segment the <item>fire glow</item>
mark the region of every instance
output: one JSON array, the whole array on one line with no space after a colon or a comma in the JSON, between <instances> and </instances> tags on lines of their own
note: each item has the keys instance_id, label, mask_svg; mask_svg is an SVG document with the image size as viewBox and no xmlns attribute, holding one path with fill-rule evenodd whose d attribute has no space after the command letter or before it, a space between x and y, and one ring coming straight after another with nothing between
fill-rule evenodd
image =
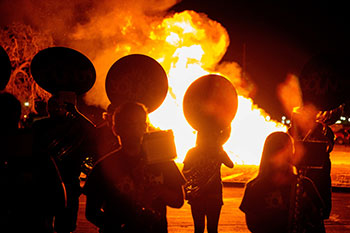
<instances>
[{"instance_id":1,"label":"fire glow","mask_svg":"<svg viewBox=\"0 0 350 233\"><path fill-rule=\"evenodd\" d=\"M219 23L210 19L204 14L197 13L193 11L186 11L163 18L152 18L146 17L142 22L139 15L127 17L127 23L123 26L117 25L115 29L120 32L113 31L120 40L115 42L111 49L105 50L93 58L97 74L97 79L95 85L87 94L86 101L90 104L106 106L110 103L104 91L105 79L108 69L118 58L134 53L145 54L157 60L164 68L168 76L169 90L167 96L161 106L150 114L150 121L153 126L162 130L173 129L178 157L177 162L182 162L188 150L195 145L196 137L196 132L187 122L183 114L182 103L185 92L192 82L198 78L209 73L222 75L231 81L235 87L239 96L237 113L232 123L232 135L224 146L225 150L236 164L259 164L263 145L266 137L273 131L287 131L283 125L269 120L267 115L262 109L258 109L248 97L253 86L242 75L241 67L236 62L225 62L219 63L226 51L230 41L226 29ZM93 24L75 31L74 38L80 38L84 35L91 35L97 26ZM125 23L125 18L119 18Z\"/></svg>"},{"instance_id":2,"label":"fire glow","mask_svg":"<svg viewBox=\"0 0 350 233\"><path fill-rule=\"evenodd\" d=\"M165 19L155 30L150 32L150 38L157 40L164 40L167 44L165 50L171 53L157 57L155 53L151 55L162 64L168 74L169 84L169 91L167 96L161 107L154 112L150 114L150 120L153 125L162 129L172 129L174 132L176 145L178 156L178 162L182 162L187 151L195 145L196 133L187 122L183 114L182 105L183 97L190 84L198 78L204 75L211 73L221 74L231 80L240 95L241 83L240 71L235 63L230 64L236 76L228 76L215 67L225 52L229 43L229 38L224 28L216 22L209 20L205 26L200 22L196 24L194 18L199 16L194 12L186 11ZM283 125L276 122L271 121L266 113L262 110L255 107L251 99L239 95L238 109L237 114L231 125L232 129L231 137L224 146L225 150L236 164L259 164L263 145L266 136L275 131L285 131L286 129ZM209 28L216 27L222 34L209 35L216 30L206 31L206 27ZM216 37L209 40L205 39L212 36ZM166 59L170 57L173 59Z\"/></svg>"},{"instance_id":3,"label":"fire glow","mask_svg":"<svg viewBox=\"0 0 350 233\"><path fill-rule=\"evenodd\" d=\"M159 1L164 4L150 4L149 1L137 0L129 5L124 1L111 1L108 6L96 2L97 7L90 6L92 11L82 11L80 17L76 16L76 11L68 11L61 14L56 14L55 4L46 4L46 0L40 3L43 9L43 14L33 14L30 7L25 8L29 17L35 17L29 22L34 24L34 28L41 28L39 44L35 49L41 49L52 46L66 46L80 51L92 60L96 70L97 78L93 88L85 95L85 100L88 105L95 105L106 108L110 102L105 91L105 79L109 69L117 59L130 54L145 54L157 60L163 67L168 75L169 89L167 97L159 108L150 114L150 123L161 130L173 129L178 157L177 161L182 162L188 149L195 146L196 132L187 122L183 114L182 103L184 94L191 83L201 76L208 74L219 74L230 80L235 87L239 96L237 113L232 123L232 131L231 136L224 147L234 162L238 164L259 164L263 144L267 136L273 131L287 131L283 125L270 120L267 114L261 109L257 108L249 97L254 87L242 74L241 66L234 62L220 62L226 51L230 41L226 29L219 23L208 18L205 14L188 11L173 14L165 12L175 1ZM41 88L35 88L28 96L34 96L32 92L38 93L45 97L45 91L40 92ZM54 2L58 4L75 5L75 1ZM35 43L27 41L27 45L22 47L27 49ZM52 15L53 17L43 20L41 16ZM28 55L24 60L29 61L32 57ZM2 8L9 11L13 8L12 7ZM67 34L68 25L72 32ZM35 106L31 103L28 109ZM90 20L78 21L85 18ZM58 44L52 43L59 40ZM79 0L83 4L85 0ZM22 34L18 34L20 39ZM54 39L46 35L51 35ZM25 30L16 30L22 32Z\"/></svg>"}]
</instances>

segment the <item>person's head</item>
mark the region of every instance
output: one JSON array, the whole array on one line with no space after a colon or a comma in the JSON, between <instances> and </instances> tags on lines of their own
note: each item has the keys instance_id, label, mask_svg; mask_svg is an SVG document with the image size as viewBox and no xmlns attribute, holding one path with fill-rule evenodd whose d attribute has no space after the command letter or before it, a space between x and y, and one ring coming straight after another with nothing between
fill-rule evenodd
<instances>
[{"instance_id":1,"label":"person's head","mask_svg":"<svg viewBox=\"0 0 350 233\"><path fill-rule=\"evenodd\" d=\"M294 152L294 145L292 137L288 134L283 132L273 132L266 138L263 150L259 168L259 177L271 177L278 176L278 174L288 174L288 173L292 174L293 170L292 169L292 160Z\"/></svg>"},{"instance_id":2,"label":"person's head","mask_svg":"<svg viewBox=\"0 0 350 233\"><path fill-rule=\"evenodd\" d=\"M141 144L142 140L144 134L147 130L148 115L145 106L139 103L133 102L127 102L116 109L113 118L113 131L120 137L121 143L123 147L133 145L137 146Z\"/></svg>"},{"instance_id":3,"label":"person's head","mask_svg":"<svg viewBox=\"0 0 350 233\"><path fill-rule=\"evenodd\" d=\"M50 117L63 117L68 115L67 113L71 112L75 112L77 111L76 106L77 102L77 98L76 93L69 91L60 91L56 93L49 99L47 106Z\"/></svg>"},{"instance_id":4,"label":"person's head","mask_svg":"<svg viewBox=\"0 0 350 233\"><path fill-rule=\"evenodd\" d=\"M61 117L65 116L66 112L64 104L61 103L58 97L59 96L53 96L48 100L47 107L47 111L50 117Z\"/></svg>"},{"instance_id":5,"label":"person's head","mask_svg":"<svg viewBox=\"0 0 350 233\"><path fill-rule=\"evenodd\" d=\"M0 93L0 106L2 110L0 114L0 128L3 130L14 130L18 128L18 124L20 120L21 112L21 105L19 101L16 97L9 93L3 92L4 93Z\"/></svg>"}]
</instances>

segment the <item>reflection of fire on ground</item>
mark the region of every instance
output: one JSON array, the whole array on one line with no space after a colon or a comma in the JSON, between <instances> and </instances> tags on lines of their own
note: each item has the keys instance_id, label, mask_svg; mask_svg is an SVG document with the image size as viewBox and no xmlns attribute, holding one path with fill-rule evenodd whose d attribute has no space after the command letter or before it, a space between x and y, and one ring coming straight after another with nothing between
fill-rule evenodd
<instances>
[{"instance_id":1,"label":"reflection of fire on ground","mask_svg":"<svg viewBox=\"0 0 350 233\"><path fill-rule=\"evenodd\" d=\"M77 50L88 56L92 61L96 69L97 77L95 85L87 94L85 99L88 104L100 106L104 108L110 103L105 92L105 80L108 70L116 60L126 55L136 53L148 55L152 57L162 64L168 75L169 83L169 92L161 107L150 115L151 123L156 127L162 129L170 129L174 131L176 147L178 155L178 162L182 162L187 150L195 145L195 132L187 123L182 112L182 101L185 91L194 80L208 73L215 73L223 75L233 83L239 95L238 110L232 125L232 132L230 138L224 147L234 162L238 164L258 164L265 138L272 132L287 130L282 124L272 121L264 111L256 107L250 98L254 89L254 85L242 75L241 67L235 62L220 62L229 44L229 38L226 29L219 23L208 18L205 14L188 11L173 14L166 11L175 1L163 1L155 7L147 1L137 1L129 5L124 1L117 1L103 5L99 3L88 4L84 1L80 0L76 6L74 2L66 3L68 7L74 7L74 11L67 10L62 14L51 14L55 17L41 21L37 19L45 14L27 14L34 19L29 22L36 28L40 28L47 33L51 33L57 46L66 46ZM56 6L69 1L63 1L54 5L40 3L42 11L55 12ZM86 10L77 14L79 8L81 8ZM72 32L67 35L67 28Z\"/></svg>"},{"instance_id":2,"label":"reflection of fire on ground","mask_svg":"<svg viewBox=\"0 0 350 233\"><path fill-rule=\"evenodd\" d=\"M343 187L350 188L350 148L349 146L339 145L335 145L335 146L330 156L332 164L331 171L332 185L338 187Z\"/></svg>"},{"instance_id":3,"label":"reflection of fire on ground","mask_svg":"<svg viewBox=\"0 0 350 233\"><path fill-rule=\"evenodd\" d=\"M332 186L338 188L345 188L348 190L350 187L350 146L344 146L336 145L330 155L331 160L332 164L331 173ZM258 172L258 165L238 165L236 164L234 168L230 169L223 166L221 170L223 183L224 182L244 184L256 176ZM179 165L180 168L183 165Z\"/></svg>"}]
</instances>

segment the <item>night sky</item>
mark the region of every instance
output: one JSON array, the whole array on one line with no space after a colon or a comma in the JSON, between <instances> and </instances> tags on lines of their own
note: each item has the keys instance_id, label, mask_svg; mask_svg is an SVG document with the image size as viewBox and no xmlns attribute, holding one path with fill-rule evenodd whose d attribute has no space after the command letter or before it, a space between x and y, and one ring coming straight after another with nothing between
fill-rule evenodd
<instances>
[{"instance_id":1,"label":"night sky","mask_svg":"<svg viewBox=\"0 0 350 233\"><path fill-rule=\"evenodd\" d=\"M319 53L331 51L349 51L349 27L350 17L345 2L323 1L254 1L250 0L242 1L217 0L213 1L185 0L170 9L174 11L193 10L207 14L210 18L221 23L228 31L231 43L223 59L229 61L235 61L241 65L243 64L242 57L244 43L246 48L246 71L250 78L257 85L257 91L253 99L256 104L267 111L273 118L280 119L284 111L276 95L276 86L283 81L288 73L300 75L303 67L311 58Z\"/></svg>"}]
</instances>

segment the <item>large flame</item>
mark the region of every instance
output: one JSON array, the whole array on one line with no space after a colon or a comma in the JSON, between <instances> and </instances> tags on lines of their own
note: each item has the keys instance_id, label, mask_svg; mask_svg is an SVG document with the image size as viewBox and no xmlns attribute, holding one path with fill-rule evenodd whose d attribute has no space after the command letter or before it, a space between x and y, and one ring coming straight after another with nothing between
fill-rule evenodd
<instances>
[{"instance_id":1,"label":"large flame","mask_svg":"<svg viewBox=\"0 0 350 233\"><path fill-rule=\"evenodd\" d=\"M17 0L18 3L26 3L28 7L23 8L24 19L31 20L22 20L52 35L58 46L67 46L82 52L92 60L96 69L97 77L94 87L87 93L86 100L87 104L107 107L109 101L105 92L105 80L108 70L116 60L128 54L139 53L151 56L162 64L167 73L169 81L169 93L160 108L150 114L151 124L161 129L173 129L175 136L175 141L178 154L178 162L182 161L188 149L195 145L196 133L188 124L183 114L182 105L184 93L193 81L202 76L209 73L221 74L231 81L239 94L238 110L235 118L232 123L232 131L231 136L224 147L234 162L241 164L258 164L264 141L268 134L275 131L286 131L285 127L281 124L271 121L266 113L255 106L249 96L254 86L243 77L241 67L235 62L220 62L226 51L229 44L229 37L225 28L219 23L210 19L206 15L192 11L186 11L169 15L167 9L177 2L176 0L148 1L143 0L123 1L98 1L94 2L82 0L57 2L52 0L33 3L22 0ZM0 11L5 12L11 12L12 6L7 4ZM66 11L56 14L62 5L67 5ZM13 20L11 16L19 15L7 13L8 20ZM41 11L37 13L38 3ZM47 15L53 16L47 19ZM165 13L170 16L164 17Z\"/></svg>"},{"instance_id":2,"label":"large flame","mask_svg":"<svg viewBox=\"0 0 350 233\"><path fill-rule=\"evenodd\" d=\"M241 68L236 62L229 62L219 63L226 51L229 44L229 37L225 28L219 23L210 19L204 14L200 14L193 11L186 11L166 17L146 17L142 19L140 15L127 15L115 14L116 19L123 21L123 26L117 25L114 32L110 24L102 34L106 36L117 33L118 42L112 43L113 49L105 49L96 56L93 60L98 76L95 85L88 94L87 99L89 103L107 106L109 102L104 91L104 81L109 67L120 57L134 53L141 53L151 56L161 64L167 73L169 82L169 92L163 103L157 110L150 114L150 120L152 125L163 130L170 129L174 130L176 148L178 155L177 162L182 162L188 150L195 145L196 137L196 132L187 122L183 114L182 104L184 95L191 83L201 76L211 73L221 74L230 80L235 87L239 95L238 111L232 123L232 131L231 136L224 147L234 162L238 164L258 164L265 138L272 132L286 130L283 125L269 120L265 112L254 105L251 99L247 97L253 87L241 75ZM82 27L72 36L76 39L88 35L93 36L93 31L102 29L97 25L106 19L96 18L97 23Z\"/></svg>"},{"instance_id":3,"label":"large flame","mask_svg":"<svg viewBox=\"0 0 350 233\"><path fill-rule=\"evenodd\" d=\"M202 17L191 11L185 11L172 17L164 19L161 25L158 25L150 34L150 38L157 40L164 41L166 45L158 57L155 52L151 55L156 59L165 67L168 74L169 82L169 93L161 107L154 112L150 114L150 120L153 125L162 129L171 129L174 131L176 147L178 154L178 161L182 161L187 151L195 145L196 133L187 122L183 114L182 106L183 98L185 92L191 83L201 76L214 72L225 76L232 81L238 86L238 93L240 93L241 87L237 80L241 80L240 73L237 66L233 65L230 67L237 72L230 72L237 75L228 77L215 67L223 55L226 51L229 41L226 31L220 24ZM254 105L251 99L244 97L240 95L237 114L232 123L232 131L231 136L224 147L234 162L238 164L257 164L259 163L264 141L267 135L275 131L286 131L285 127L281 124L271 121L266 113ZM169 52L163 55L163 51Z\"/></svg>"}]
</instances>

